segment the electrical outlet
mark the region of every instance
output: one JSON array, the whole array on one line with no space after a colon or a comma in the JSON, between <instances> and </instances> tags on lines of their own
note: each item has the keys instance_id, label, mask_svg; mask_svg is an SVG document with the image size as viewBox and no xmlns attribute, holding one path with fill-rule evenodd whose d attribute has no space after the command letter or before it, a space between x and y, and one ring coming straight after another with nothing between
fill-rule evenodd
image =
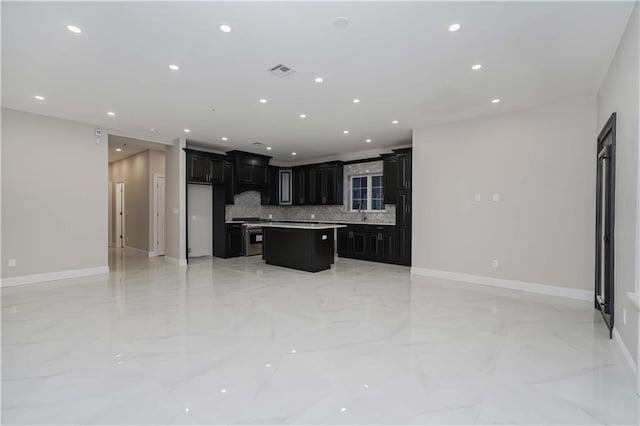
<instances>
[{"instance_id":1,"label":"electrical outlet","mask_svg":"<svg viewBox=\"0 0 640 426\"><path fill-rule=\"evenodd\" d=\"M623 325L627 326L627 312L625 308L622 309L623 317Z\"/></svg>"},{"instance_id":2,"label":"electrical outlet","mask_svg":"<svg viewBox=\"0 0 640 426\"><path fill-rule=\"evenodd\" d=\"M495 260L492 260L492 266L495 270L496 269L499 267L499 261L497 259L493 259Z\"/></svg>"},{"instance_id":3,"label":"electrical outlet","mask_svg":"<svg viewBox=\"0 0 640 426\"><path fill-rule=\"evenodd\" d=\"M315 219L315 214L311 214L311 219Z\"/></svg>"},{"instance_id":4,"label":"electrical outlet","mask_svg":"<svg viewBox=\"0 0 640 426\"><path fill-rule=\"evenodd\" d=\"M16 267L16 260L14 259L9 259L8 262L8 266L11 267Z\"/></svg>"},{"instance_id":5,"label":"electrical outlet","mask_svg":"<svg viewBox=\"0 0 640 426\"><path fill-rule=\"evenodd\" d=\"M499 202L500 200L500 194L498 193L493 193L492 197L492 201L495 202Z\"/></svg>"},{"instance_id":6,"label":"electrical outlet","mask_svg":"<svg viewBox=\"0 0 640 426\"><path fill-rule=\"evenodd\" d=\"M477 202L481 201L481 194L477 193L476 195L475 193L475 201L477 201Z\"/></svg>"},{"instance_id":7,"label":"electrical outlet","mask_svg":"<svg viewBox=\"0 0 640 426\"><path fill-rule=\"evenodd\" d=\"M269 219L273 219L273 215L271 214L269 214L268 217Z\"/></svg>"}]
</instances>

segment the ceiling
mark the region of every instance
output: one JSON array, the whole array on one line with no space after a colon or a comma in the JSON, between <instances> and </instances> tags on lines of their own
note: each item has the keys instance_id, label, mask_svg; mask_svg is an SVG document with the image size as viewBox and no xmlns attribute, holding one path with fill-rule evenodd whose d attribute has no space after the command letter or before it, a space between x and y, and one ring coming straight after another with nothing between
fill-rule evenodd
<instances>
[{"instance_id":1,"label":"ceiling","mask_svg":"<svg viewBox=\"0 0 640 426\"><path fill-rule=\"evenodd\" d=\"M193 2L2 2L2 103L6 107L114 128L125 134L146 134L169 140L182 136L219 150L242 149L272 155L278 160L299 160L361 150L408 144L414 127L503 112L570 97L595 94L613 56L634 4L630 2L352 2L215 3ZM296 71L284 79L270 74L267 69L283 63ZM349 25L341 30L334 26L335 17L347 17ZM71 23L83 31L76 35L65 28ZM452 22L463 26L458 32L447 31ZM219 31L222 23L232 26L230 33ZM483 64L481 71L470 70L475 63ZM251 146L258 141L273 149ZM169 70L169 64L178 64L179 71ZM320 84L313 80L320 75L325 81ZM34 95L44 95L45 100L34 100Z\"/></svg>"},{"instance_id":2,"label":"ceiling","mask_svg":"<svg viewBox=\"0 0 640 426\"><path fill-rule=\"evenodd\" d=\"M109 163L117 161L147 150L152 150L165 151L165 145L148 141L127 137L110 134L108 137L108 142L109 150L108 148ZM117 151L118 148L122 151Z\"/></svg>"}]
</instances>

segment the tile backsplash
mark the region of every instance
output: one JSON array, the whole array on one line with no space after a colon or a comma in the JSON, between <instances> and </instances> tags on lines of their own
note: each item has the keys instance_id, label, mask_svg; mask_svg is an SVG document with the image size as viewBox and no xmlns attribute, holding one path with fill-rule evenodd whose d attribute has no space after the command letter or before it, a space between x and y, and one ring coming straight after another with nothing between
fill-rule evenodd
<instances>
[{"instance_id":1,"label":"tile backsplash","mask_svg":"<svg viewBox=\"0 0 640 426\"><path fill-rule=\"evenodd\" d=\"M365 213L351 212L349 208L350 194L350 177L356 175L379 174L383 172L383 161L374 161L363 163L344 165L344 178L343 182L344 188L343 205L339 206L262 206L260 193L256 191L247 191L235 196L235 204L226 206L226 221L241 217L253 217L268 218L271 214L273 220L306 220L361 221L365 216L367 222L395 224L395 205L386 205L384 211L373 213L369 212ZM316 217L312 219L312 214Z\"/></svg>"}]
</instances>

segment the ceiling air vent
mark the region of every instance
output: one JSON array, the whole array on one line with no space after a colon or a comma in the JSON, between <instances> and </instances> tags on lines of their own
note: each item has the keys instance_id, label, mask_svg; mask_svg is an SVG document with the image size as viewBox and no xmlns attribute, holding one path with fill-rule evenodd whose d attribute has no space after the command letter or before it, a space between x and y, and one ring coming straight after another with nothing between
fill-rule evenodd
<instances>
[{"instance_id":1,"label":"ceiling air vent","mask_svg":"<svg viewBox=\"0 0 640 426\"><path fill-rule=\"evenodd\" d=\"M261 147L265 146L265 144L260 142L255 142L251 144L253 145L251 146Z\"/></svg>"},{"instance_id":2,"label":"ceiling air vent","mask_svg":"<svg viewBox=\"0 0 640 426\"><path fill-rule=\"evenodd\" d=\"M296 71L282 64L279 64L269 69L269 70L272 74L282 78L286 77L294 73Z\"/></svg>"}]
</instances>

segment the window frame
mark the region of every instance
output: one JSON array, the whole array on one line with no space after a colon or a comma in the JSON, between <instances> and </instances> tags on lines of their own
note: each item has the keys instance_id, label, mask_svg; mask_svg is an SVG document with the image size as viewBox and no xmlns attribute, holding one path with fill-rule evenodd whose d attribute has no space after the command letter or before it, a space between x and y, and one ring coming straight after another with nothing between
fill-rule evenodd
<instances>
[{"instance_id":1,"label":"window frame","mask_svg":"<svg viewBox=\"0 0 640 426\"><path fill-rule=\"evenodd\" d=\"M358 212L358 209L353 209L353 182L354 178L366 178L367 186L367 205L363 212L372 213L377 213L386 211L386 206L384 203L384 194L382 198L382 209L372 209L372 204L373 200L372 196L373 190L373 177L380 177L382 185L382 189L384 193L384 178L383 173L372 173L370 174L365 174L349 175L349 182L350 183L349 190L349 200L348 198L350 212Z\"/></svg>"}]
</instances>

